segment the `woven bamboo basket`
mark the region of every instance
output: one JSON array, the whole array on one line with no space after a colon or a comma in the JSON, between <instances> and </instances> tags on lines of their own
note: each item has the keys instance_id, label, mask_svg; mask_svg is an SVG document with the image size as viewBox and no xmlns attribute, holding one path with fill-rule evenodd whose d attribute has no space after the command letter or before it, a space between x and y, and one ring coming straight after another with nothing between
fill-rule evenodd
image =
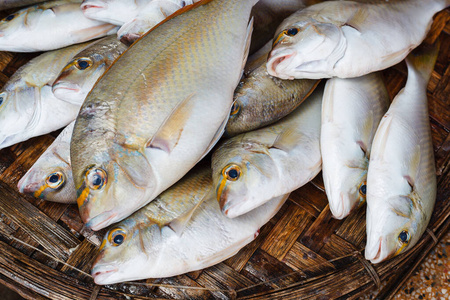
<instances>
[{"instance_id":1,"label":"woven bamboo basket","mask_svg":"<svg viewBox=\"0 0 450 300\"><path fill-rule=\"evenodd\" d=\"M364 259L363 252L365 244L365 205L344 220L333 220L328 206L321 175L305 186L292 193L289 199L276 216L262 228L259 237L226 261L206 269L170 278L142 280L138 282L101 286L95 285L89 272L104 232L93 232L85 228L79 216L77 206L48 202L18 193L16 185L18 181L52 142L57 134L51 134L35 138L0 151L0 282L14 290L27 299L181 299L349 299L356 299L377 287L377 299L390 299L438 241L450 228L450 99L450 59L450 10L446 9L437 15L426 42L431 43L440 38L441 50L428 89L430 118L432 130L438 180L437 202L429 227L417 245L411 251L375 266ZM38 54L21 54L0 52L0 89L16 69ZM406 84L406 66L402 63L385 71L384 75L391 98ZM0 17L6 16L10 11L2 11Z\"/></svg>"}]
</instances>

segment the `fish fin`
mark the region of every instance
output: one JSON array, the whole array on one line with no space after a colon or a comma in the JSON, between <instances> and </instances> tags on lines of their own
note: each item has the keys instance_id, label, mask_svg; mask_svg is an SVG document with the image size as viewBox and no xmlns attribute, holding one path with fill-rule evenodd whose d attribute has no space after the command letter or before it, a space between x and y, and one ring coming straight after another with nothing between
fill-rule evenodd
<instances>
[{"instance_id":1,"label":"fish fin","mask_svg":"<svg viewBox=\"0 0 450 300\"><path fill-rule=\"evenodd\" d=\"M408 182L412 189L413 191L414 189L415 183L415 179L418 175L421 158L421 149L419 145L416 145L411 153L409 164L410 166L410 170L409 174L405 175L404 177Z\"/></svg>"},{"instance_id":2,"label":"fish fin","mask_svg":"<svg viewBox=\"0 0 450 300\"><path fill-rule=\"evenodd\" d=\"M119 28L118 26L110 24L104 24L87 28L75 31L71 34L72 37L77 40L82 41L86 41L97 38L103 35L109 35L109 34L117 32Z\"/></svg>"},{"instance_id":3,"label":"fish fin","mask_svg":"<svg viewBox=\"0 0 450 300\"><path fill-rule=\"evenodd\" d=\"M434 68L437 58L440 46L440 40L438 39L434 44L430 45L424 43L411 52L406 59L406 61L408 68L408 75L415 71L417 73L428 83Z\"/></svg>"},{"instance_id":4,"label":"fish fin","mask_svg":"<svg viewBox=\"0 0 450 300\"><path fill-rule=\"evenodd\" d=\"M285 152L289 152L292 149L298 144L298 140L302 137L302 134L296 131L295 128L288 128L282 132L278 135L271 148L275 148L281 150Z\"/></svg>"},{"instance_id":5,"label":"fish fin","mask_svg":"<svg viewBox=\"0 0 450 300\"><path fill-rule=\"evenodd\" d=\"M360 33L361 33L362 27L363 25L367 23L367 18L369 14L369 10L360 8L359 7L352 15L343 26L348 26L354 29Z\"/></svg>"},{"instance_id":6,"label":"fish fin","mask_svg":"<svg viewBox=\"0 0 450 300\"><path fill-rule=\"evenodd\" d=\"M370 140L373 135L374 125L374 121L373 112L371 111L368 115L364 122L364 123L361 128L361 140L358 140L357 143L361 148L361 149L367 156L367 152L371 149L368 148L368 144Z\"/></svg>"},{"instance_id":7,"label":"fish fin","mask_svg":"<svg viewBox=\"0 0 450 300\"><path fill-rule=\"evenodd\" d=\"M188 210L183 214L165 225L167 226L173 230L178 236L181 236L188 223L191 219L193 214L204 201L210 199L215 196L213 192L212 194L213 189L211 188L204 194L200 201L197 202L192 208Z\"/></svg>"},{"instance_id":8,"label":"fish fin","mask_svg":"<svg viewBox=\"0 0 450 300\"><path fill-rule=\"evenodd\" d=\"M191 101L194 99L195 93L192 93L177 105L155 134L150 141L148 141L145 147L148 148L157 148L169 153L176 147L183 131L184 126L189 119L189 117L194 109L195 105L195 101Z\"/></svg>"},{"instance_id":9,"label":"fish fin","mask_svg":"<svg viewBox=\"0 0 450 300\"><path fill-rule=\"evenodd\" d=\"M41 18L45 19L54 17L55 15L55 13L50 9L44 9L40 14L38 13L34 13L30 14L28 11L25 13L24 20L24 24L26 28L31 29L38 23Z\"/></svg>"},{"instance_id":10,"label":"fish fin","mask_svg":"<svg viewBox=\"0 0 450 300\"><path fill-rule=\"evenodd\" d=\"M222 123L217 131L214 136L211 142L203 154L200 160L199 161L205 157L217 143L220 139L224 133L225 131L226 126L228 122L228 116Z\"/></svg>"},{"instance_id":11,"label":"fish fin","mask_svg":"<svg viewBox=\"0 0 450 300\"><path fill-rule=\"evenodd\" d=\"M29 130L32 131L36 128L40 120L40 118L42 114L42 108L41 89L37 88L34 88L34 95L36 100L35 103L32 117L30 121L26 126L24 130L27 131ZM45 88L46 86L42 87Z\"/></svg>"},{"instance_id":12,"label":"fish fin","mask_svg":"<svg viewBox=\"0 0 450 300\"><path fill-rule=\"evenodd\" d=\"M251 38L253 30L254 17L252 17L249 22L246 33L246 38L245 42L243 59L241 69L244 70L248 57L250 48L251 40Z\"/></svg>"}]
</instances>

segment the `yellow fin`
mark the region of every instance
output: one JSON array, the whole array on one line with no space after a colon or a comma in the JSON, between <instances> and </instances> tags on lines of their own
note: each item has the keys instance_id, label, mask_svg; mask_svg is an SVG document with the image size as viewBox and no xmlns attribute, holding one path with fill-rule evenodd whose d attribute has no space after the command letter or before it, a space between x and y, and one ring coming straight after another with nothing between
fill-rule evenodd
<instances>
[{"instance_id":1,"label":"yellow fin","mask_svg":"<svg viewBox=\"0 0 450 300\"><path fill-rule=\"evenodd\" d=\"M285 152L289 152L292 149L297 145L298 145L299 140L302 136L302 134L298 132L297 132L295 127L290 127L292 128L288 128L279 134L273 144L271 148L275 148L281 150Z\"/></svg>"},{"instance_id":2,"label":"yellow fin","mask_svg":"<svg viewBox=\"0 0 450 300\"><path fill-rule=\"evenodd\" d=\"M156 134L152 138L146 145L146 148L157 148L169 153L176 147L183 131L184 126L189 119L196 103L192 99L194 98L195 92L189 95L181 102L174 109L158 130Z\"/></svg>"},{"instance_id":3,"label":"yellow fin","mask_svg":"<svg viewBox=\"0 0 450 300\"><path fill-rule=\"evenodd\" d=\"M427 44L422 44L410 53L406 59L406 61L408 68L408 72L409 74L412 70L416 70L427 83L430 78L434 68L437 58L440 46L440 40L438 39L435 43L431 45Z\"/></svg>"},{"instance_id":4,"label":"yellow fin","mask_svg":"<svg viewBox=\"0 0 450 300\"><path fill-rule=\"evenodd\" d=\"M205 200L209 200L210 199L215 198L215 193L213 193L214 189L211 188L204 194L200 201L199 201L190 209L180 216L170 222L165 226L167 226L173 230L178 236L181 236L189 221L191 220L192 216L197 209Z\"/></svg>"}]
</instances>

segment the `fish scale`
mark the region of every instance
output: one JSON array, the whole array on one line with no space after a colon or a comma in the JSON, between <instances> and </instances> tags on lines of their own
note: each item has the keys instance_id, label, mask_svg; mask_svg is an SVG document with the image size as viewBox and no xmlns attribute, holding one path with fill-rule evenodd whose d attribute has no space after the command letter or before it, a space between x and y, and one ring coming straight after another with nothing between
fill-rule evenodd
<instances>
[{"instance_id":1,"label":"fish scale","mask_svg":"<svg viewBox=\"0 0 450 300\"><path fill-rule=\"evenodd\" d=\"M157 27L129 48L97 83L85 101L74 129L71 152L76 186L78 190L80 211L84 221L95 230L99 229L123 218L147 203L185 174L207 151L220 135L220 127L227 117L232 101L233 92L239 80L245 58L246 38L248 34L248 22L251 8L255 1L217 0L199 2L191 9ZM94 190L85 177L93 166L108 180L99 190ZM103 133L108 133L109 137L100 139Z\"/></svg>"}]
</instances>

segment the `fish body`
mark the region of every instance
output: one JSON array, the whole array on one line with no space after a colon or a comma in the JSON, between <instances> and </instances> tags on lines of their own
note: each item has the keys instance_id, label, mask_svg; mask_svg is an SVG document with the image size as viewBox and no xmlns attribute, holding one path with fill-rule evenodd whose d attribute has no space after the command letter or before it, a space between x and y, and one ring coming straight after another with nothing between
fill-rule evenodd
<instances>
[{"instance_id":1,"label":"fish body","mask_svg":"<svg viewBox=\"0 0 450 300\"><path fill-rule=\"evenodd\" d=\"M138 13L135 18L128 21L121 27L117 33L119 39L125 41L130 44L146 33L148 31L169 16L187 5L190 5L199 1L200 0L190 0L186 1L178 0L153 0L143 7Z\"/></svg>"},{"instance_id":2,"label":"fish body","mask_svg":"<svg viewBox=\"0 0 450 300\"><path fill-rule=\"evenodd\" d=\"M52 91L57 98L73 103L77 103L81 106L87 95L98 79L110 66L128 47L122 43L113 34L96 42L73 57L63 69L58 77L53 84Z\"/></svg>"},{"instance_id":3,"label":"fish body","mask_svg":"<svg viewBox=\"0 0 450 300\"><path fill-rule=\"evenodd\" d=\"M74 0L57 0L28 7L6 17L0 21L0 50L5 51L23 52L46 51L56 49L83 42L113 33L118 29L113 25L89 19L85 17L80 9L80 1Z\"/></svg>"},{"instance_id":4,"label":"fish body","mask_svg":"<svg viewBox=\"0 0 450 300\"><path fill-rule=\"evenodd\" d=\"M450 5L450 0L434 0L430 1L416 0L381 1L376 0L363 2L349 1L328 1L311 6L295 13L286 19L278 28L274 40L274 46L267 63L268 74L284 79L305 78L357 77L390 67L404 59L408 53L422 42L431 26L433 14Z\"/></svg>"},{"instance_id":5,"label":"fish body","mask_svg":"<svg viewBox=\"0 0 450 300\"><path fill-rule=\"evenodd\" d=\"M253 1L216 0L206 3L200 2L192 9L166 22L152 31L130 47L99 80L83 104L75 126L71 147L71 157L81 217L95 231L124 218L149 202L188 172L209 150L222 134L233 98L233 92L238 83L246 57L247 41L251 31L248 21Z\"/></svg>"},{"instance_id":6,"label":"fish body","mask_svg":"<svg viewBox=\"0 0 450 300\"><path fill-rule=\"evenodd\" d=\"M365 257L373 263L378 263L386 259L406 251L414 246L423 234L430 220L435 201L437 188L436 183L435 165L428 111L426 89L438 54L437 47L431 50L419 48L417 53L413 52L407 57L408 76L406 85L394 99L388 111L383 118L377 130L373 143L367 179L367 206L366 221L367 241L365 252Z\"/></svg>"},{"instance_id":7,"label":"fish body","mask_svg":"<svg viewBox=\"0 0 450 300\"><path fill-rule=\"evenodd\" d=\"M305 184L315 177L321 171L320 138L320 120L322 91L316 91L292 113L276 123L261 129L236 136L224 142L213 154L212 159L213 181L218 202L223 213L230 218L239 216L252 210L273 198L290 192Z\"/></svg>"},{"instance_id":8,"label":"fish body","mask_svg":"<svg viewBox=\"0 0 450 300\"><path fill-rule=\"evenodd\" d=\"M46 1L44 0L0 0L0 10L19 7L26 6L42 2Z\"/></svg>"},{"instance_id":9,"label":"fish body","mask_svg":"<svg viewBox=\"0 0 450 300\"><path fill-rule=\"evenodd\" d=\"M58 136L52 144L40 157L22 178L18 183L18 188L19 192L32 195L35 197L50 201L64 203L76 203L76 193L72 173L70 161L70 142L75 121L72 121Z\"/></svg>"},{"instance_id":10,"label":"fish body","mask_svg":"<svg viewBox=\"0 0 450 300\"><path fill-rule=\"evenodd\" d=\"M381 119L389 107L389 96L380 73L373 73L362 77L345 79L333 78L328 80L325 88L322 106L321 151L323 160L322 173L326 192L329 202L329 207L335 218L341 219L347 216L351 210L365 202L367 190L366 182L368 166L373 138Z\"/></svg>"},{"instance_id":11,"label":"fish body","mask_svg":"<svg viewBox=\"0 0 450 300\"><path fill-rule=\"evenodd\" d=\"M84 0L82 4L81 3L81 8L85 16L91 19L113 24L121 26L127 22L134 19L142 8L153 0Z\"/></svg>"},{"instance_id":12,"label":"fish body","mask_svg":"<svg viewBox=\"0 0 450 300\"><path fill-rule=\"evenodd\" d=\"M93 265L91 272L97 284L108 284L139 279L168 277L208 267L218 263L234 255L237 251L256 238L260 227L274 216L286 199L288 194L272 200L249 214L233 219L227 218L221 214L212 189L211 170L207 167L190 171L184 178L164 192L153 201L121 222L112 226L105 236L100 249L99 255Z\"/></svg>"},{"instance_id":13,"label":"fish body","mask_svg":"<svg viewBox=\"0 0 450 300\"><path fill-rule=\"evenodd\" d=\"M318 80L302 80L284 81L268 75L265 64L268 51L264 55L255 52L255 54L265 59L258 59L259 63L257 68L253 62L252 71L244 77L235 91L233 104L228 122L225 130L225 134L230 137L242 133L254 130L273 123L290 113L305 100L318 84Z\"/></svg>"},{"instance_id":14,"label":"fish body","mask_svg":"<svg viewBox=\"0 0 450 300\"><path fill-rule=\"evenodd\" d=\"M26 140L33 137L48 133L61 128L65 126L75 119L81 104L76 105L59 99L54 96L51 86L61 70L74 55L89 45L88 43L73 46L45 53L33 59L17 70L10 79L0 91L0 149Z\"/></svg>"}]
</instances>

